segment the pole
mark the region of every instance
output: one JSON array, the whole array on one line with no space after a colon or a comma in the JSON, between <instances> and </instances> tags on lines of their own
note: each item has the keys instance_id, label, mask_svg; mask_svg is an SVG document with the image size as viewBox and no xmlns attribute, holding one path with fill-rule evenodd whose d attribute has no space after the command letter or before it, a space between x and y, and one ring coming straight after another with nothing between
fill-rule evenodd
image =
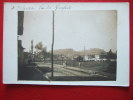
<instances>
[{"instance_id":1,"label":"pole","mask_svg":"<svg viewBox=\"0 0 133 100\"><path fill-rule=\"evenodd\" d=\"M54 41L54 10L53 13L53 30L52 41L51 54L51 70L52 68L51 73L51 77L53 80L54 75L54 71L53 64L54 63L53 58L53 53Z\"/></svg>"},{"instance_id":2,"label":"pole","mask_svg":"<svg viewBox=\"0 0 133 100\"><path fill-rule=\"evenodd\" d=\"M86 58L85 47L84 45L84 55L83 59L85 62Z\"/></svg>"},{"instance_id":3,"label":"pole","mask_svg":"<svg viewBox=\"0 0 133 100\"><path fill-rule=\"evenodd\" d=\"M85 50L85 45L84 48L84 57L86 55Z\"/></svg>"}]
</instances>

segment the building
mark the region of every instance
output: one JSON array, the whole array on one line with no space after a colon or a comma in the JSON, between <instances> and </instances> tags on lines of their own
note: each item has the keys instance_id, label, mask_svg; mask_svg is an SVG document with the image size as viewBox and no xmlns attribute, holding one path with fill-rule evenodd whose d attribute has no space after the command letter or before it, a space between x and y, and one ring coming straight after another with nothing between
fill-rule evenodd
<instances>
[{"instance_id":1,"label":"building","mask_svg":"<svg viewBox=\"0 0 133 100\"><path fill-rule=\"evenodd\" d=\"M90 54L92 55L88 55L84 56L84 61L106 61L107 59L106 58L106 54Z\"/></svg>"},{"instance_id":2,"label":"building","mask_svg":"<svg viewBox=\"0 0 133 100\"><path fill-rule=\"evenodd\" d=\"M18 63L19 65L23 65L24 61L24 49L22 45L22 41L20 40L18 40Z\"/></svg>"},{"instance_id":3,"label":"building","mask_svg":"<svg viewBox=\"0 0 133 100\"><path fill-rule=\"evenodd\" d=\"M19 39L23 34L23 24L24 16L24 12L22 11L18 11L18 34L17 32L18 37L18 66L23 66L24 62L24 47L22 45L22 40Z\"/></svg>"}]
</instances>

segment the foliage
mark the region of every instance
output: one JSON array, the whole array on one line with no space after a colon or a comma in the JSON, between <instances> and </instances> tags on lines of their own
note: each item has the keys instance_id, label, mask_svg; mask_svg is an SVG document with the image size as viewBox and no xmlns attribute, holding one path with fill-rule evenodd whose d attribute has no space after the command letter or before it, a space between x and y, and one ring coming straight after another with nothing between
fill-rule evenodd
<instances>
[{"instance_id":1,"label":"foliage","mask_svg":"<svg viewBox=\"0 0 133 100\"><path fill-rule=\"evenodd\" d=\"M49 59L51 54L48 52L47 51L47 47L42 44L42 42L40 42L35 45L36 52L35 53L35 57L36 61L45 61L48 57Z\"/></svg>"},{"instance_id":2,"label":"foliage","mask_svg":"<svg viewBox=\"0 0 133 100\"><path fill-rule=\"evenodd\" d=\"M43 48L43 46L42 42L40 42L35 45L35 49L40 50L44 49Z\"/></svg>"},{"instance_id":3,"label":"foliage","mask_svg":"<svg viewBox=\"0 0 133 100\"><path fill-rule=\"evenodd\" d=\"M111 51L107 52L107 59L116 59L116 57L117 57L115 53L113 53L111 49L109 50Z\"/></svg>"}]
</instances>

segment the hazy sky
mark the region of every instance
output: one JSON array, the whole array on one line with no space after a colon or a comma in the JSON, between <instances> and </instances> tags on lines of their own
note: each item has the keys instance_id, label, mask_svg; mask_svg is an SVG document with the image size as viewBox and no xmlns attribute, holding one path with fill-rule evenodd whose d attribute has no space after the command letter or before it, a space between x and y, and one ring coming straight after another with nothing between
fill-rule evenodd
<instances>
[{"instance_id":1,"label":"hazy sky","mask_svg":"<svg viewBox=\"0 0 133 100\"><path fill-rule=\"evenodd\" d=\"M75 50L83 50L85 45L86 50L87 49L94 48L98 48L103 49L108 52L110 48L111 49L116 52L117 44L117 12L114 10L97 10L95 11L56 11L55 14L55 25L54 29L55 33L55 40L54 49L59 49L72 48ZM53 12L51 11L27 11L25 12L24 13L24 32L22 38L23 44L22 44L26 51L29 51L31 46L31 40L35 41L34 42L34 45L38 43L38 42L42 42L44 46L47 46L47 51L51 50L52 37L53 27L52 23L53 23L52 17Z\"/></svg>"}]
</instances>

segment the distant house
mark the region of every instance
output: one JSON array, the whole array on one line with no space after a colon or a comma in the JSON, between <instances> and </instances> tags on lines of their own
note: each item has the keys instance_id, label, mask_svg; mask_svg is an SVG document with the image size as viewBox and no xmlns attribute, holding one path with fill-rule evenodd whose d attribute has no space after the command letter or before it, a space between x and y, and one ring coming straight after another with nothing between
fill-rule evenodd
<instances>
[{"instance_id":1,"label":"distant house","mask_svg":"<svg viewBox=\"0 0 133 100\"><path fill-rule=\"evenodd\" d=\"M100 61L101 59L100 60L100 55L95 55L95 61Z\"/></svg>"},{"instance_id":2,"label":"distant house","mask_svg":"<svg viewBox=\"0 0 133 100\"><path fill-rule=\"evenodd\" d=\"M83 60L85 59L81 56L77 56L73 58L75 59L74 60L78 61L79 62L85 61Z\"/></svg>"},{"instance_id":3,"label":"distant house","mask_svg":"<svg viewBox=\"0 0 133 100\"><path fill-rule=\"evenodd\" d=\"M84 61L94 61L95 60L95 56L93 55L85 55L84 57Z\"/></svg>"},{"instance_id":4,"label":"distant house","mask_svg":"<svg viewBox=\"0 0 133 100\"><path fill-rule=\"evenodd\" d=\"M84 56L84 61L106 61L107 59L106 60L106 55L104 54L94 54L90 55Z\"/></svg>"},{"instance_id":5,"label":"distant house","mask_svg":"<svg viewBox=\"0 0 133 100\"><path fill-rule=\"evenodd\" d=\"M90 58L86 55L87 56L84 56L83 60L86 61L90 60L88 59Z\"/></svg>"}]
</instances>

